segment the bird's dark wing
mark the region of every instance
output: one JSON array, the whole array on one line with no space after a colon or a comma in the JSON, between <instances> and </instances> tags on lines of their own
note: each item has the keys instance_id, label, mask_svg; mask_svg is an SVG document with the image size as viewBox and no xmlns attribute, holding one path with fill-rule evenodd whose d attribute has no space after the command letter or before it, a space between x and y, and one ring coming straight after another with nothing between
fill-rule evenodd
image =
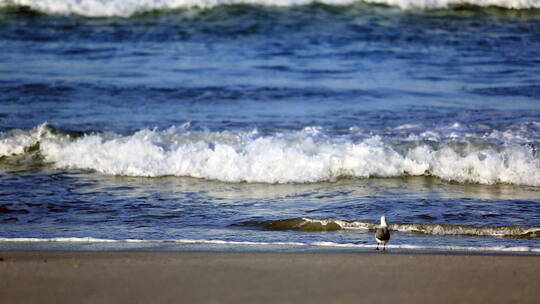
<instances>
[{"instance_id":1,"label":"bird's dark wing","mask_svg":"<svg viewBox=\"0 0 540 304\"><path fill-rule=\"evenodd\" d=\"M375 237L379 240L384 241L388 241L390 238L390 233L388 229L389 228L383 227L385 228L377 228Z\"/></svg>"}]
</instances>

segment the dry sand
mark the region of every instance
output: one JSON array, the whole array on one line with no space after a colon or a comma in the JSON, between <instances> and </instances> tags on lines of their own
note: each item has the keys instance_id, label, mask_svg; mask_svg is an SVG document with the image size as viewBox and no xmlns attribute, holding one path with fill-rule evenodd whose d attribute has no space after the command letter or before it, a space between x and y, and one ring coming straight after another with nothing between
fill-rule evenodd
<instances>
[{"instance_id":1,"label":"dry sand","mask_svg":"<svg viewBox=\"0 0 540 304\"><path fill-rule=\"evenodd\" d=\"M260 303L505 303L540 303L540 256L414 254L354 253L226 253L204 252L56 252L44 251L10 252L0 252L0 303Z\"/></svg>"}]
</instances>

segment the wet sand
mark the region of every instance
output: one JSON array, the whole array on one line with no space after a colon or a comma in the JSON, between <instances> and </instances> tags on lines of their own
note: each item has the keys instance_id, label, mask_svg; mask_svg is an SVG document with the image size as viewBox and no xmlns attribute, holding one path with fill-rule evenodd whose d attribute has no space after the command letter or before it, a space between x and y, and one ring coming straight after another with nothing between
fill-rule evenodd
<instances>
[{"instance_id":1,"label":"wet sand","mask_svg":"<svg viewBox=\"0 0 540 304\"><path fill-rule=\"evenodd\" d=\"M535 256L363 253L227 253L205 252L65 252L37 251L13 252L0 252L0 303L371 303L538 303L540 296L540 256Z\"/></svg>"}]
</instances>

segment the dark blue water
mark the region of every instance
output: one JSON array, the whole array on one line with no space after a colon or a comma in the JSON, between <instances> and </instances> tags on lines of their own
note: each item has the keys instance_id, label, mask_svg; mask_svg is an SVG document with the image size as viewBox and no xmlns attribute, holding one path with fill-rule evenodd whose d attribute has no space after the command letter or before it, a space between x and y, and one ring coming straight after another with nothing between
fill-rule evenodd
<instances>
[{"instance_id":1,"label":"dark blue water","mask_svg":"<svg viewBox=\"0 0 540 304\"><path fill-rule=\"evenodd\" d=\"M5 247L9 239L94 238L104 240L173 240L183 243L268 244L364 247L374 246L373 231L381 215L388 216L393 234L390 245L405 248L481 248L540 251L540 11L533 9L510 10L501 8L457 7L447 9L421 10L358 3L342 6L318 4L279 7L237 4L211 7L146 10L132 15L129 6L110 10L64 11L53 1L47 9L32 1L30 7L0 5L0 237Z\"/></svg>"}]
</instances>

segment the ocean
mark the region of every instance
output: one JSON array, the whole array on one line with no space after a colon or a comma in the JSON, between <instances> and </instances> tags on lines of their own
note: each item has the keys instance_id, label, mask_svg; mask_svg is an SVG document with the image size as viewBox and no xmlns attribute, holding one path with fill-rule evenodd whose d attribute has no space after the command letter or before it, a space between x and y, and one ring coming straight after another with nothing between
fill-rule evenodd
<instances>
[{"instance_id":1,"label":"ocean","mask_svg":"<svg viewBox=\"0 0 540 304\"><path fill-rule=\"evenodd\" d=\"M435 251L540 253L540 0L377 0L370 1L314 0L0 0L0 249L145 250L306 251L372 251L375 247L374 232L381 216L386 216L390 225L389 251Z\"/></svg>"}]
</instances>

